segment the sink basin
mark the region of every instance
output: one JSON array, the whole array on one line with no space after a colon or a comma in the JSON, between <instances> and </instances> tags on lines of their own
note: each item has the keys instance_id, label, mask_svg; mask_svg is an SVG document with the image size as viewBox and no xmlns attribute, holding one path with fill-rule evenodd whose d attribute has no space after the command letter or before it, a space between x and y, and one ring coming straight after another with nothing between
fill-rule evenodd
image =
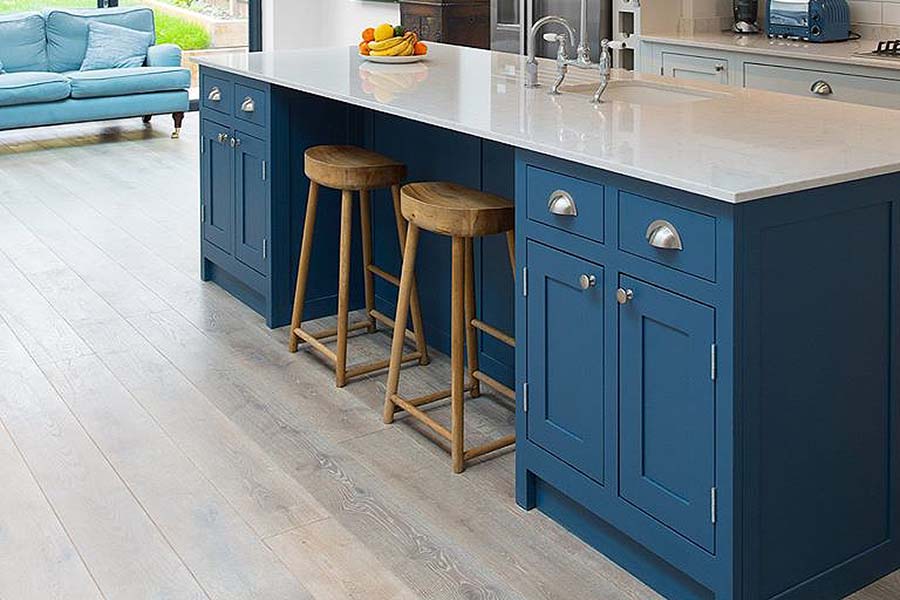
<instances>
[{"instance_id":1,"label":"sink basin","mask_svg":"<svg viewBox=\"0 0 900 600\"><path fill-rule=\"evenodd\" d=\"M613 81L608 86L602 97L603 102L618 102L643 105L657 106L674 105L703 101L727 95L722 93L693 90L657 83L638 81ZM597 84L575 84L571 85L562 85L560 92L592 95L596 90Z\"/></svg>"}]
</instances>

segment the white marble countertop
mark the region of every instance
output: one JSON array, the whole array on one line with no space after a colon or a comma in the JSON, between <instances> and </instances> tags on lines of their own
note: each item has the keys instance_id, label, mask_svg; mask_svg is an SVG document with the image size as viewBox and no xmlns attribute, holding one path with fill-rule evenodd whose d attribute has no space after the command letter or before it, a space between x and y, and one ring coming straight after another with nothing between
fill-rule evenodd
<instances>
[{"instance_id":1,"label":"white marble countertop","mask_svg":"<svg viewBox=\"0 0 900 600\"><path fill-rule=\"evenodd\" d=\"M865 39L831 43L813 43L796 40L770 38L764 34L745 35L728 32L685 34L652 34L639 36L642 41L658 42L695 48L704 48L783 57L787 58L853 65L858 66L900 70L900 58L864 56L877 47L877 40Z\"/></svg>"},{"instance_id":2,"label":"white marble countertop","mask_svg":"<svg viewBox=\"0 0 900 600\"><path fill-rule=\"evenodd\" d=\"M257 53L233 53L196 59L200 64L263 81L484 138L733 203L743 202L883 174L900 172L900 121L896 111L751 90L747 90L617 71L613 80L670 85L707 96L700 101L664 105L610 101L595 106L589 102L590 91L549 96L546 88L524 89L522 75L524 59L514 55L431 43L427 61L411 65L377 65L360 60L355 48L340 47ZM595 71L570 70L571 83L597 81ZM542 62L541 82L552 81L553 62Z\"/></svg>"}]
</instances>

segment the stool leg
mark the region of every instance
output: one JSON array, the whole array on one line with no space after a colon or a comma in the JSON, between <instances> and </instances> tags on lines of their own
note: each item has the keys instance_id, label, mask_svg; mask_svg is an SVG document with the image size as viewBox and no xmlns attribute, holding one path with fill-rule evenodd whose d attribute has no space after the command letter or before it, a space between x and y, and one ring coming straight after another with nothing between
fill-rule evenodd
<instances>
[{"instance_id":1,"label":"stool leg","mask_svg":"<svg viewBox=\"0 0 900 600\"><path fill-rule=\"evenodd\" d=\"M360 198L360 216L363 262L365 293L366 316L369 324L368 332L373 334L376 330L376 320L371 315L375 308L374 276L369 269L373 262L371 213L370 204L370 195L368 190L361 190L359 194Z\"/></svg>"},{"instance_id":2,"label":"stool leg","mask_svg":"<svg viewBox=\"0 0 900 600\"><path fill-rule=\"evenodd\" d=\"M516 266L515 241L515 234L514 229L506 232L507 243L510 263L513 275L513 278L515 281L517 273Z\"/></svg>"},{"instance_id":3,"label":"stool leg","mask_svg":"<svg viewBox=\"0 0 900 600\"><path fill-rule=\"evenodd\" d=\"M415 275L413 274L411 302L411 310L414 334L415 334L417 350L421 355L419 361L420 365L425 365L429 364L430 360L424 333L424 327L421 312L421 307ZM407 231L408 226L402 215L400 199L400 185L395 185L391 187L393 199L395 216L401 255L405 253L404 249L406 245Z\"/></svg>"},{"instance_id":4,"label":"stool leg","mask_svg":"<svg viewBox=\"0 0 900 600\"><path fill-rule=\"evenodd\" d=\"M465 242L464 238L454 237L452 241L452 272L451 345L451 446L452 465L454 473L460 473L465 469L464 458L464 354L465 318L464 300Z\"/></svg>"},{"instance_id":5,"label":"stool leg","mask_svg":"<svg viewBox=\"0 0 900 600\"><path fill-rule=\"evenodd\" d=\"M340 234L339 271L337 330L336 367L336 387L342 387L346 386L347 340L348 336L350 277L353 196L351 191L345 189L342 193L342 204Z\"/></svg>"},{"instance_id":6,"label":"stool leg","mask_svg":"<svg viewBox=\"0 0 900 600\"><path fill-rule=\"evenodd\" d=\"M468 354L468 367L471 387L470 396L474 398L480 397L480 388L479 381L473 376L474 372L479 370L478 347L478 333L472 324L476 316L474 269L474 242L472 238L465 238L465 313L466 347Z\"/></svg>"},{"instance_id":7,"label":"stool leg","mask_svg":"<svg viewBox=\"0 0 900 600\"><path fill-rule=\"evenodd\" d=\"M412 290L414 289L414 271L419 235L419 228L414 224L410 224L404 249L403 262L401 273L400 284L392 343L390 362L383 414L384 423L389 424L393 422L395 410L393 396L398 393L399 380L407 319Z\"/></svg>"},{"instance_id":8,"label":"stool leg","mask_svg":"<svg viewBox=\"0 0 900 600\"><path fill-rule=\"evenodd\" d=\"M295 332L301 326L304 307L306 289L317 209L319 185L315 181L310 181L305 220L303 229L297 280L295 291L289 346L289 351L293 353L297 351L299 339Z\"/></svg>"}]
</instances>

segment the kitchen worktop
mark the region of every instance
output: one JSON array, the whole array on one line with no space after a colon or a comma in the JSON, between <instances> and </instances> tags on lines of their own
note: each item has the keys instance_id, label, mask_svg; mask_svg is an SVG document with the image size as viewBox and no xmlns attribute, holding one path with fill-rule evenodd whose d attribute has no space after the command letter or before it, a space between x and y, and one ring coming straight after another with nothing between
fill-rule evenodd
<instances>
[{"instance_id":1,"label":"kitchen worktop","mask_svg":"<svg viewBox=\"0 0 900 600\"><path fill-rule=\"evenodd\" d=\"M857 105L834 103L755 90L742 90L615 70L613 82L642 81L704 96L698 101L661 105L635 97L635 102L607 102L599 106L590 103L590 83L597 81L597 73L570 69L569 82L585 86L581 92L568 91L559 96L549 96L546 89L524 89L522 75L525 58L515 55L432 43L427 60L415 65L376 65L360 60L355 47L324 48L256 53L236 53L198 58L196 62L219 70L526 149L732 203L743 202L900 171L900 122L893 111ZM552 61L542 61L540 78L545 85L551 83L555 68Z\"/></svg>"},{"instance_id":2,"label":"kitchen worktop","mask_svg":"<svg viewBox=\"0 0 900 600\"><path fill-rule=\"evenodd\" d=\"M815 60L832 63L900 70L900 59L864 55L876 48L878 40L864 38L850 41L829 43L813 43L797 40L770 38L763 34L746 35L729 32L715 32L717 33L673 34L647 34L640 36L641 41L657 42L694 48L704 48L807 60Z\"/></svg>"}]
</instances>

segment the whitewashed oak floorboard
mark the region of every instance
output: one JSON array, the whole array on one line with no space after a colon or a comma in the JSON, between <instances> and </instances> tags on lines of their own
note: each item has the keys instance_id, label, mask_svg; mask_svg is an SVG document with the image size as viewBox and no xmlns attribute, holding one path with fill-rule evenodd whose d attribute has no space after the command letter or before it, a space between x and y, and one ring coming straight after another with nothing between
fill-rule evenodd
<instances>
[{"instance_id":1,"label":"whitewashed oak floorboard","mask_svg":"<svg viewBox=\"0 0 900 600\"><path fill-rule=\"evenodd\" d=\"M170 120L156 117L150 129L135 120L0 132L0 268L17 291L0 299L0 357L16 356L16 365L0 366L0 419L11 421L10 435L21 446L19 455L52 509L31 544L41 544L61 526L86 564L106 598L206 597L197 582L217 575L225 559L210 545L215 533L278 557L275 562L251 561L246 581L297 579L316 600L344 598L509 598L577 600L657 600L659 595L537 511L523 513L514 503L514 452L476 461L461 477L450 474L448 455L417 422L402 417L389 428L380 423L385 374L373 374L336 391L331 370L310 351L286 352L287 329L267 330L262 319L216 286L199 282L198 117L190 114L180 141L169 140ZM508 405L481 398L466 405L468 442L479 443L513 430L514 416ZM432 366L405 369L403 383L408 394L447 387L448 358L436 353ZM388 356L388 335L354 337L350 361ZM853 596L853 600L890 600L900 597L900 577L895 573ZM209 531L210 502L232 527ZM81 424L45 378L48 372L67 397ZM23 596L4 586L0 573L0 600L18 600ZM30 506L36 499L26 486L15 506ZM436 418L450 420L446 402L431 409ZM171 507L165 501L175 488L186 490ZM259 592L257 598L277 597L279 586ZM222 582L208 596L226 596ZM328 327L334 319L324 319L309 328ZM41 372L22 345L41 361Z\"/></svg>"},{"instance_id":2,"label":"whitewashed oak floorboard","mask_svg":"<svg viewBox=\"0 0 900 600\"><path fill-rule=\"evenodd\" d=\"M140 500L145 509L178 554L189 566L197 580L212 598L226 600L269 598L281 600L302 600L311 596L258 537L236 511L181 451L96 357L92 356L57 363L44 369L55 388L123 480Z\"/></svg>"},{"instance_id":3,"label":"whitewashed oak floorboard","mask_svg":"<svg viewBox=\"0 0 900 600\"><path fill-rule=\"evenodd\" d=\"M5 429L0 426L0 480L4 489L0 496L0 597L54 600L100 600L102 596L76 549L62 527Z\"/></svg>"},{"instance_id":4,"label":"whitewashed oak floorboard","mask_svg":"<svg viewBox=\"0 0 900 600\"><path fill-rule=\"evenodd\" d=\"M371 600L375 599L412 600L419 598L389 570L384 568L373 568L380 561L355 536L333 519L328 518L306 525L267 539L267 543L308 587L317 600Z\"/></svg>"},{"instance_id":5,"label":"whitewashed oak floorboard","mask_svg":"<svg viewBox=\"0 0 900 600\"><path fill-rule=\"evenodd\" d=\"M255 443L246 436L170 363L149 345L136 344L132 351L101 355L101 360L205 475L239 512L260 538L270 537L302 525L327 518L327 513L301 485L289 476Z\"/></svg>"},{"instance_id":6,"label":"whitewashed oak floorboard","mask_svg":"<svg viewBox=\"0 0 900 600\"><path fill-rule=\"evenodd\" d=\"M16 444L100 588L106 598L154 598L198 600L208 598L152 521L77 421L8 327L0 325L0 419Z\"/></svg>"}]
</instances>

